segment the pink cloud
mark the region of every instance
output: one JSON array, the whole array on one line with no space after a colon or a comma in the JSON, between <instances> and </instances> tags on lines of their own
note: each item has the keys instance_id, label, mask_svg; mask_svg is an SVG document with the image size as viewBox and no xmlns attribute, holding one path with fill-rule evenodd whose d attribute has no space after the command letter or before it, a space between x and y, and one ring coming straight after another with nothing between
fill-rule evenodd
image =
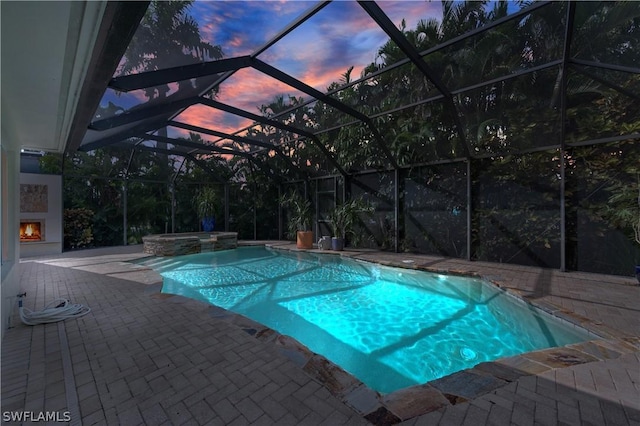
<instances>
[{"instance_id":1,"label":"pink cloud","mask_svg":"<svg viewBox=\"0 0 640 426\"><path fill-rule=\"evenodd\" d=\"M320 90L324 91L329 84L339 80L341 75L351 66L355 66L353 76L357 78L363 68L374 60L378 47L388 39L386 35L364 11L356 4L341 2L327 6L308 22L288 35L277 44L261 55L260 59L287 72L291 75ZM344 25L336 15L348 15L349 25Z\"/></svg>"},{"instance_id":2,"label":"pink cloud","mask_svg":"<svg viewBox=\"0 0 640 426\"><path fill-rule=\"evenodd\" d=\"M235 48L241 48L245 43L246 42L244 38L239 36L240 35L235 35L229 42L229 44Z\"/></svg>"},{"instance_id":3,"label":"pink cloud","mask_svg":"<svg viewBox=\"0 0 640 426\"><path fill-rule=\"evenodd\" d=\"M223 132L232 133L235 129L227 125L221 117L226 113L200 105L194 105L182 113L175 121L184 122L194 125ZM234 142L228 139L223 139L202 133L194 132L200 135L206 144L212 144L221 147L229 148L227 145ZM169 137L176 138L189 138L191 132L187 130L175 127L169 127L168 133ZM229 161L234 155L215 153L210 154L203 154L204 159L214 156L219 156ZM247 151L248 147L234 145L231 149ZM248 120L246 124L250 124Z\"/></svg>"},{"instance_id":4,"label":"pink cloud","mask_svg":"<svg viewBox=\"0 0 640 426\"><path fill-rule=\"evenodd\" d=\"M324 91L328 85L339 80L349 67L353 66L352 78L357 79L365 67L376 60L378 50L389 38L367 13L355 3L347 2L337 2L329 5L304 24L267 51L260 55L260 59L287 72L293 76L318 89ZM441 7L439 3L405 1L387 2L378 2L388 15L397 27L404 17L408 29L414 29L418 20L441 16ZM348 25L342 20L348 18Z\"/></svg>"},{"instance_id":5,"label":"pink cloud","mask_svg":"<svg viewBox=\"0 0 640 426\"><path fill-rule=\"evenodd\" d=\"M258 113L258 107L270 103L276 95L302 96L306 98L304 94L293 88L260 72L250 68L246 68L238 71L231 77L222 84L218 99L222 102L253 113Z\"/></svg>"},{"instance_id":6,"label":"pink cloud","mask_svg":"<svg viewBox=\"0 0 640 426\"><path fill-rule=\"evenodd\" d=\"M228 133L232 133L239 129L247 126L251 124L251 120L229 114L223 111L205 106L200 104L195 104L184 111L177 117L175 121L187 123L197 126Z\"/></svg>"}]
</instances>

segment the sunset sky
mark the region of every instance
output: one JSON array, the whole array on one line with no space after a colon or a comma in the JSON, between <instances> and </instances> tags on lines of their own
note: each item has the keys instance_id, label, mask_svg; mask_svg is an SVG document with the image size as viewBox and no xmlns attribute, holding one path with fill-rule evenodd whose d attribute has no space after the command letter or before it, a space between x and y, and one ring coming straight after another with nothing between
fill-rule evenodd
<instances>
[{"instance_id":1,"label":"sunset sky","mask_svg":"<svg viewBox=\"0 0 640 426\"><path fill-rule=\"evenodd\" d=\"M349 67L353 66L352 79L358 78L363 68L377 59L377 50L388 40L387 36L355 1L334 1L301 26L260 55L259 59L324 92L329 84L339 80ZM304 1L196 1L190 10L190 15L199 23L201 38L213 45L220 45L226 59L253 53L316 3ZM245 68L238 71L220 86L218 101L258 114L258 106L269 103L278 95L289 95L309 97L251 68ZM407 28L414 28L419 19L441 18L442 8L440 1L421 1L377 2L398 27L404 18ZM176 120L231 133L249 124L249 120L199 105L195 105L184 111ZM141 91L116 96L110 89L102 101L103 106L108 99L121 106L129 107L147 100ZM185 133L181 130L173 136Z\"/></svg>"}]
</instances>

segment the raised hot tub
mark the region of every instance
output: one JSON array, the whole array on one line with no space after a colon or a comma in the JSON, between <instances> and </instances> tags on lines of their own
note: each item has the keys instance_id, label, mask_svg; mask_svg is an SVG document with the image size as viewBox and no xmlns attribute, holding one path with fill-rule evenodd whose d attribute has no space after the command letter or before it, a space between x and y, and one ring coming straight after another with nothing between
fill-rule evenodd
<instances>
[{"instance_id":1,"label":"raised hot tub","mask_svg":"<svg viewBox=\"0 0 640 426\"><path fill-rule=\"evenodd\" d=\"M237 248L237 232L197 232L195 233L156 234L143 237L143 252L157 256L174 256L231 249Z\"/></svg>"}]
</instances>

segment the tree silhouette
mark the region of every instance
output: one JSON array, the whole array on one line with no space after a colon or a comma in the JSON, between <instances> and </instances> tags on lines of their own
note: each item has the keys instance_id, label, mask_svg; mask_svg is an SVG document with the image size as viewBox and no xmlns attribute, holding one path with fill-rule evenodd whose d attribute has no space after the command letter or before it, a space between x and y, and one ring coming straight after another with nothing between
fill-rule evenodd
<instances>
[{"instance_id":1,"label":"tree silhouette","mask_svg":"<svg viewBox=\"0 0 640 426\"><path fill-rule=\"evenodd\" d=\"M194 1L163 1L153 0L150 5L125 55L125 60L118 69L119 74L129 74L147 71L151 71L224 58L222 48L218 45L214 45L202 40L197 22L187 13ZM165 96L169 89L168 84L156 87L144 89L148 99Z\"/></svg>"},{"instance_id":2,"label":"tree silhouette","mask_svg":"<svg viewBox=\"0 0 640 426\"><path fill-rule=\"evenodd\" d=\"M223 58L222 48L218 45L212 45L206 41L202 40L197 22L187 13L194 1L162 1L154 0L150 4L124 56L124 60L119 67L118 73L123 75L148 71L152 71ZM211 83L213 77L178 82L178 93L200 88L204 91L207 84ZM149 101L166 98L170 90L168 83L159 86L145 88L144 92ZM163 164L168 164L166 154L157 154ZM160 136L167 136L167 129L164 127L158 130ZM157 147L166 150L166 143L158 142Z\"/></svg>"}]
</instances>

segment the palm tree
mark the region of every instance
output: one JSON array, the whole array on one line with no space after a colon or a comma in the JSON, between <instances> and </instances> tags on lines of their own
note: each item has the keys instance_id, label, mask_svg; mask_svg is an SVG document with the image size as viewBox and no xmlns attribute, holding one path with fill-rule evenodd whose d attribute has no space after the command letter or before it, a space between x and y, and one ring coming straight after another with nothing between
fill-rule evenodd
<instances>
[{"instance_id":1,"label":"palm tree","mask_svg":"<svg viewBox=\"0 0 640 426\"><path fill-rule=\"evenodd\" d=\"M153 0L144 16L136 33L125 54L125 62L121 64L118 73L123 75L133 73L156 70L224 58L222 48L218 45L213 45L201 39L199 28L194 18L187 13L194 0L180 1L165 1ZM148 98L164 97L170 89L166 84L158 87L144 89Z\"/></svg>"},{"instance_id":2,"label":"palm tree","mask_svg":"<svg viewBox=\"0 0 640 426\"><path fill-rule=\"evenodd\" d=\"M222 48L218 45L214 45L202 40L197 22L187 13L194 0L178 1L166 1L152 0L124 56L125 60L119 68L118 73L122 75L163 69L206 61L221 59L223 55ZM203 90L206 86L211 84L217 76L206 78L195 79L195 84L190 80L183 82L178 82L178 92L185 90L192 90L198 86ZM170 89L169 85L164 84L159 86L144 89L145 96L150 100L166 98ZM158 154L163 163L168 163L166 154ZM159 135L167 137L166 127L159 130ZM157 148L166 148L166 143L157 142Z\"/></svg>"}]
</instances>

